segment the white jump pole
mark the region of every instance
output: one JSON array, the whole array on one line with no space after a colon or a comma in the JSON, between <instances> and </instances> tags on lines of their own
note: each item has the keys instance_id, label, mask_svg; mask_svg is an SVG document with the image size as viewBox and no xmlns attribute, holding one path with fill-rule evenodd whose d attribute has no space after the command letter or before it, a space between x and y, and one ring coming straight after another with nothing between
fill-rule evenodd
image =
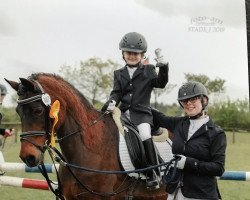
<instances>
[{"instance_id":1,"label":"white jump pole","mask_svg":"<svg viewBox=\"0 0 250 200\"><path fill-rule=\"evenodd\" d=\"M0 185L4 185L18 187L34 189L45 190L49 190L49 187L46 181L42 180L31 179L15 177L5 176L0 176ZM52 188L55 189L57 188L57 183L52 183Z\"/></svg>"}]
</instances>

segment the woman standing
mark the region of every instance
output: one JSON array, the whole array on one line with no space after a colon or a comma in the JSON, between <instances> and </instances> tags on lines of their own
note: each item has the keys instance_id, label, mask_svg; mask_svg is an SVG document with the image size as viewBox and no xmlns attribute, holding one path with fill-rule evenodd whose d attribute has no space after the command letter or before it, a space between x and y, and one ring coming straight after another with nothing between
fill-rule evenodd
<instances>
[{"instance_id":1,"label":"woman standing","mask_svg":"<svg viewBox=\"0 0 250 200\"><path fill-rule=\"evenodd\" d=\"M178 169L182 170L182 178L181 182L174 192L168 196L168 200L178 199L179 200L191 200L198 199L202 200L205 199L216 200L221 198L218 189L216 176L221 176L224 171L226 144L226 136L223 130L213 123L213 122L207 114L205 110L209 100L207 91L203 84L193 81L181 86L178 93L178 101L186 114L184 117L168 117L156 110L152 110L155 124L160 126L166 128L174 134L172 149L173 154L179 155L181 158L176 165Z\"/></svg>"}]
</instances>

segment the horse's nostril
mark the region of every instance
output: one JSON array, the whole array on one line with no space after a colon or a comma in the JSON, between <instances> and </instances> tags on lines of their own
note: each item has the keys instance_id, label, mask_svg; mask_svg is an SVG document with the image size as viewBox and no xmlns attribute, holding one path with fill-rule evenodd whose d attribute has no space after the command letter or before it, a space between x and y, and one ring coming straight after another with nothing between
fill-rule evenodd
<instances>
[{"instance_id":1,"label":"horse's nostril","mask_svg":"<svg viewBox=\"0 0 250 200\"><path fill-rule=\"evenodd\" d=\"M33 167L37 165L35 156L31 155L30 155L26 157L24 162L30 167Z\"/></svg>"}]
</instances>

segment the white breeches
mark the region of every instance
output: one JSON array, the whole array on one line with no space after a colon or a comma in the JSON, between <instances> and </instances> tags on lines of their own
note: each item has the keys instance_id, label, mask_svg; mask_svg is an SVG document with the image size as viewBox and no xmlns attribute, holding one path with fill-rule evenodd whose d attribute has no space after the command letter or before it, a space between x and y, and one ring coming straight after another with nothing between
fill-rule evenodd
<instances>
[{"instance_id":1,"label":"white breeches","mask_svg":"<svg viewBox=\"0 0 250 200\"><path fill-rule=\"evenodd\" d=\"M150 138L151 138L151 127L149 123L142 123L137 126L139 133L140 136L142 141L144 141Z\"/></svg>"},{"instance_id":2,"label":"white breeches","mask_svg":"<svg viewBox=\"0 0 250 200\"><path fill-rule=\"evenodd\" d=\"M138 125L137 124L137 128L139 132L139 136L140 135L142 141L144 141L150 138L151 138L151 127L149 123L142 123ZM128 109L125 113L126 117L128 117L130 120L130 113Z\"/></svg>"}]
</instances>

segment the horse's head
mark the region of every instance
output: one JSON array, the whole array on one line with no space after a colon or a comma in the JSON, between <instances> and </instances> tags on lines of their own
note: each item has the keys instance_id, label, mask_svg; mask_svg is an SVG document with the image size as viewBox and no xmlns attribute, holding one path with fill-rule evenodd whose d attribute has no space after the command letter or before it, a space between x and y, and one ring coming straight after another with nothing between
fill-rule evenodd
<instances>
[{"instance_id":1,"label":"horse's head","mask_svg":"<svg viewBox=\"0 0 250 200\"><path fill-rule=\"evenodd\" d=\"M82 148L83 141L86 147L95 151L98 143L102 140L102 134L97 131L103 128L103 123L99 123L94 126L94 128L89 128L100 114L77 89L58 75L43 73L38 73L36 74L32 74L28 79L20 78L20 83L12 81L6 80L17 92L18 98L16 110L20 117L22 128L22 132L20 136L21 142L20 158L29 166L37 166L43 159L43 153L47 146L52 143L51 133L54 127L62 152L66 158L71 159L75 153L76 149L74 148L77 142ZM55 121L51 114L53 110L59 110L59 109L53 109L56 102L60 102L60 112L58 114L58 122L54 125ZM84 131L82 130L86 130L86 134L84 134L84 140L81 135ZM98 136L94 140L92 139L98 132Z\"/></svg>"},{"instance_id":2,"label":"horse's head","mask_svg":"<svg viewBox=\"0 0 250 200\"><path fill-rule=\"evenodd\" d=\"M19 83L13 81L5 80L10 84L12 88L16 90L19 98L18 98L16 110L21 120L22 128L22 132L20 136L21 140L21 144L20 157L28 166L32 167L38 165L43 159L44 147L50 142L51 120L49 117L50 103L50 97L43 89L41 85L37 81L21 78Z\"/></svg>"}]
</instances>

